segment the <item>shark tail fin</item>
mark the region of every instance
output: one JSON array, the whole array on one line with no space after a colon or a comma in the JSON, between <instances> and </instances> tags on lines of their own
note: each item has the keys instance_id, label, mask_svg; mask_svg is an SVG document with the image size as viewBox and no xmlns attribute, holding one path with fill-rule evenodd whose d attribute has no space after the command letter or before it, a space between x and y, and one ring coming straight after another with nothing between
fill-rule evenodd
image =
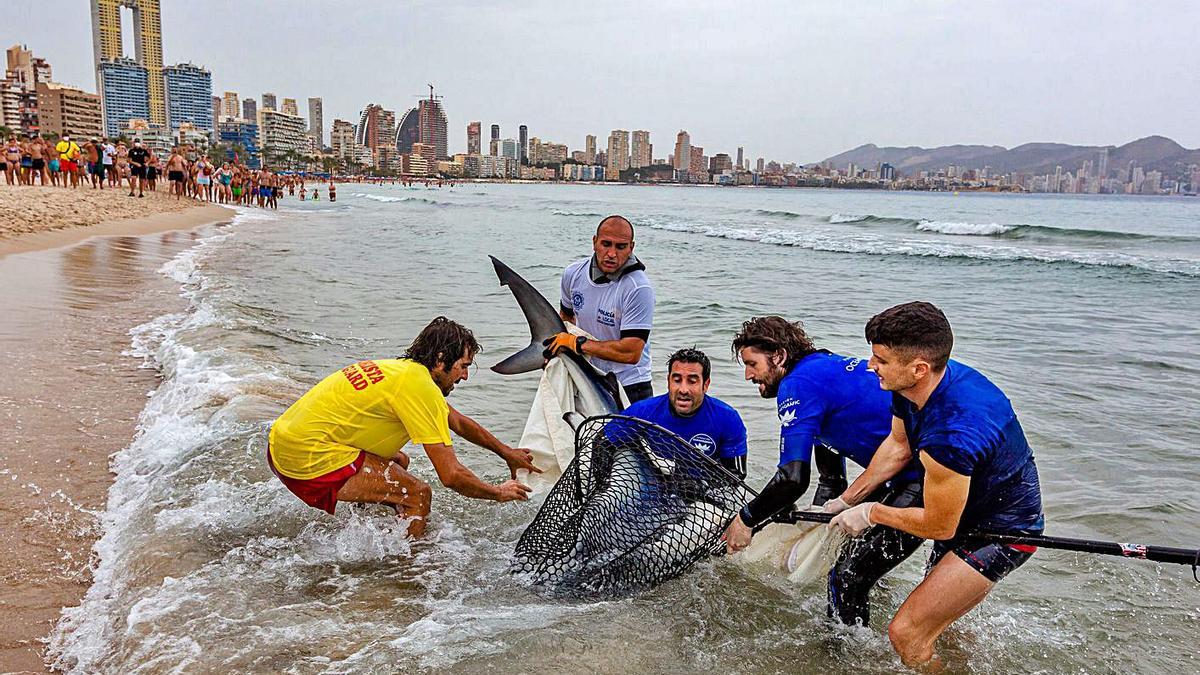
<instances>
[{"instance_id":1,"label":"shark tail fin","mask_svg":"<svg viewBox=\"0 0 1200 675\"><path fill-rule=\"evenodd\" d=\"M543 341L559 333L566 331L566 327L556 309L531 285L522 277L513 270L493 256L489 256L501 285L508 287L513 294L529 325L531 341L528 346L505 359L491 368L495 372L508 375L530 372L541 369L545 361L543 354Z\"/></svg>"}]
</instances>

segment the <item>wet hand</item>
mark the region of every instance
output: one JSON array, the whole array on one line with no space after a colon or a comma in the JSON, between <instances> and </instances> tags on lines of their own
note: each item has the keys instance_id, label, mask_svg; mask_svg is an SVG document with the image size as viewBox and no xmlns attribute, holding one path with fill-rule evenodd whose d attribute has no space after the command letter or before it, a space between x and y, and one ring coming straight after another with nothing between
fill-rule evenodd
<instances>
[{"instance_id":1,"label":"wet hand","mask_svg":"<svg viewBox=\"0 0 1200 675\"><path fill-rule=\"evenodd\" d=\"M841 497L836 497L836 498L826 501L822 508L822 513L838 514L850 508L850 505L844 501Z\"/></svg>"},{"instance_id":2,"label":"wet hand","mask_svg":"<svg viewBox=\"0 0 1200 675\"><path fill-rule=\"evenodd\" d=\"M835 527L842 532L853 537L859 536L874 524L870 518L871 509L875 506L877 502L866 502L849 508L835 516L830 523L830 527Z\"/></svg>"},{"instance_id":3,"label":"wet hand","mask_svg":"<svg viewBox=\"0 0 1200 675\"><path fill-rule=\"evenodd\" d=\"M731 554L743 550L749 546L753 535L752 529L745 525L739 515L733 519L721 539L726 542L726 551Z\"/></svg>"},{"instance_id":4,"label":"wet hand","mask_svg":"<svg viewBox=\"0 0 1200 675\"><path fill-rule=\"evenodd\" d=\"M510 448L500 452L500 456L504 459L510 470L510 477L515 479L517 475L517 470L522 469L534 473L541 473L544 471L534 465L532 452L526 448Z\"/></svg>"},{"instance_id":5,"label":"wet hand","mask_svg":"<svg viewBox=\"0 0 1200 675\"><path fill-rule=\"evenodd\" d=\"M543 341L543 345L548 348L543 351L543 355L547 360L565 350L574 353L579 354L579 337L567 332L561 332L550 338Z\"/></svg>"},{"instance_id":6,"label":"wet hand","mask_svg":"<svg viewBox=\"0 0 1200 675\"><path fill-rule=\"evenodd\" d=\"M518 500L527 500L530 492L531 488L513 479L497 485L498 493L494 499L499 502L504 502Z\"/></svg>"}]
</instances>

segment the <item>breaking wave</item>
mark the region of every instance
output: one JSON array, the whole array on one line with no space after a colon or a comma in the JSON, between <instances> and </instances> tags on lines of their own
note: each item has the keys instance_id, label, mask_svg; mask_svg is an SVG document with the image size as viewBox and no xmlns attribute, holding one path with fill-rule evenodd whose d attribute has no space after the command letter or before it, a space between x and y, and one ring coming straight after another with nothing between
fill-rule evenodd
<instances>
[{"instance_id":1,"label":"breaking wave","mask_svg":"<svg viewBox=\"0 0 1200 675\"><path fill-rule=\"evenodd\" d=\"M1007 245L965 244L939 239L895 239L860 233L848 234L831 229L821 230L793 230L684 223L658 218L641 218L637 224L655 229L699 234L704 236L802 248L809 250L886 256L897 255L999 261L1033 261L1047 263L1063 263L1087 266L1121 268L1196 277L1200 277L1200 261L1147 258L1113 251L1081 251L1022 248Z\"/></svg>"}]
</instances>

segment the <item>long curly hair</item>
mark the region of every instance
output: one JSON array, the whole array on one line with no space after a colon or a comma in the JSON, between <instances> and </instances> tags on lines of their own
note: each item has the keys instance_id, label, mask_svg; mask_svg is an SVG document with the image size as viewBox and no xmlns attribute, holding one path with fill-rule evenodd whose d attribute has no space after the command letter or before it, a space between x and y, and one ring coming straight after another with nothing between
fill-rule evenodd
<instances>
[{"instance_id":1,"label":"long curly hair","mask_svg":"<svg viewBox=\"0 0 1200 675\"><path fill-rule=\"evenodd\" d=\"M783 366L785 370L789 370L802 359L817 350L807 335L801 322L790 322L779 316L754 317L744 322L741 329L733 339L731 348L735 361L740 361L740 351L747 347L752 347L766 353L771 353L786 350L787 358Z\"/></svg>"},{"instance_id":2,"label":"long curly hair","mask_svg":"<svg viewBox=\"0 0 1200 675\"><path fill-rule=\"evenodd\" d=\"M444 316L438 316L429 323L412 342L401 357L418 362L433 371L439 363L448 368L468 353L474 355L482 352L482 347L470 329Z\"/></svg>"}]
</instances>

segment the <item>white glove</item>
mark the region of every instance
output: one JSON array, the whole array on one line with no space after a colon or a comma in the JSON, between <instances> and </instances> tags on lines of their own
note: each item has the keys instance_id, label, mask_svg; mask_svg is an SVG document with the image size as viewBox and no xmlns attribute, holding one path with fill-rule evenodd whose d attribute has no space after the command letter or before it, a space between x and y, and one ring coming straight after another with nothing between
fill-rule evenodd
<instances>
[{"instance_id":1,"label":"white glove","mask_svg":"<svg viewBox=\"0 0 1200 675\"><path fill-rule=\"evenodd\" d=\"M865 502L849 508L835 516L830 524L849 536L856 537L860 535L874 524L870 518L870 512L877 502Z\"/></svg>"},{"instance_id":2,"label":"white glove","mask_svg":"<svg viewBox=\"0 0 1200 675\"><path fill-rule=\"evenodd\" d=\"M851 507L840 497L836 497L836 498L826 501L822 507L822 512L827 513L836 514L840 513Z\"/></svg>"}]
</instances>

